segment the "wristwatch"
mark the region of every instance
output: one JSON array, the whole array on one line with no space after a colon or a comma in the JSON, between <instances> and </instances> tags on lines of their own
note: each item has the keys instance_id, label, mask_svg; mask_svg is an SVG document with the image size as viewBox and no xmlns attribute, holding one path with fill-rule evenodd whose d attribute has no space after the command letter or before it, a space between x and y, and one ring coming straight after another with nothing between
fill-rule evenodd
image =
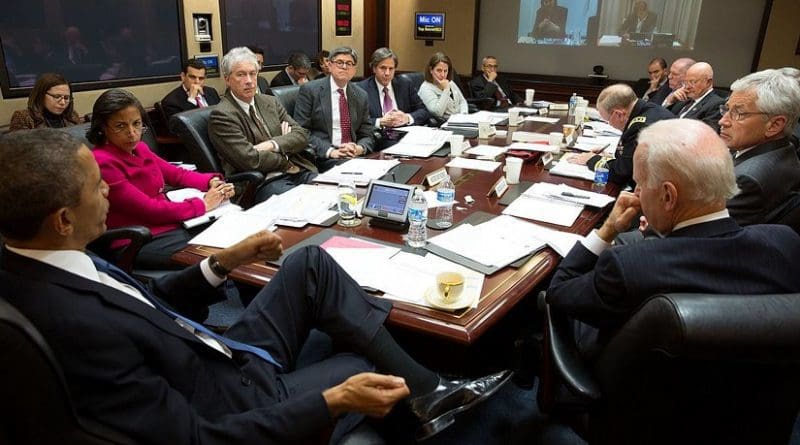
<instances>
[{"instance_id":1,"label":"wristwatch","mask_svg":"<svg viewBox=\"0 0 800 445\"><path fill-rule=\"evenodd\" d=\"M231 271L225 268L218 260L216 256L212 254L208 258L209 261L208 264L210 268L213 273L221 278L225 278Z\"/></svg>"}]
</instances>

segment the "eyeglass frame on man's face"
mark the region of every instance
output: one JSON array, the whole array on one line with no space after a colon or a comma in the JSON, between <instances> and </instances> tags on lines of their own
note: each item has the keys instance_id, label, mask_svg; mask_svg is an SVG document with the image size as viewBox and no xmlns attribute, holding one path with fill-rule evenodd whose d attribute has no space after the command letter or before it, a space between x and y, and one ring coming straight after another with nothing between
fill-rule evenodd
<instances>
[{"instance_id":1,"label":"eyeglass frame on man's face","mask_svg":"<svg viewBox=\"0 0 800 445\"><path fill-rule=\"evenodd\" d=\"M350 69L355 67L357 63L347 60L343 60L340 59L336 60L328 60L331 64L336 66L341 69Z\"/></svg>"},{"instance_id":2,"label":"eyeglass frame on man's face","mask_svg":"<svg viewBox=\"0 0 800 445\"><path fill-rule=\"evenodd\" d=\"M64 101L67 103L71 102L72 99L71 94L64 95L58 94L53 94L49 92L45 92L46 95L51 97L54 101L59 102Z\"/></svg>"},{"instance_id":3,"label":"eyeglass frame on man's face","mask_svg":"<svg viewBox=\"0 0 800 445\"><path fill-rule=\"evenodd\" d=\"M744 120L747 116L754 115L765 115L769 116L771 113L763 112L740 112L735 109L729 108L727 104L720 104L719 109L722 117L728 114L731 120L738 122Z\"/></svg>"}]
</instances>

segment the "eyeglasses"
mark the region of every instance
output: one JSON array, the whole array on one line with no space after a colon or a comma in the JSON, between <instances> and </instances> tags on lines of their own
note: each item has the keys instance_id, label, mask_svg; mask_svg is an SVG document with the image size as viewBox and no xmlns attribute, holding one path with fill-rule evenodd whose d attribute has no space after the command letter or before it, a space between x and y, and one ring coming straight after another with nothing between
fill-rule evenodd
<instances>
[{"instance_id":1,"label":"eyeglasses","mask_svg":"<svg viewBox=\"0 0 800 445\"><path fill-rule=\"evenodd\" d=\"M67 94L68 95L53 94L46 92L45 94L49 96L54 100L57 102L64 101L68 103L71 101L71 95Z\"/></svg>"},{"instance_id":2,"label":"eyeglasses","mask_svg":"<svg viewBox=\"0 0 800 445\"><path fill-rule=\"evenodd\" d=\"M750 115L768 115L771 113L761 112L741 112L735 109L731 109L725 104L721 104L719 108L721 115L729 114L730 118L735 121L740 121L744 119Z\"/></svg>"},{"instance_id":3,"label":"eyeglasses","mask_svg":"<svg viewBox=\"0 0 800 445\"><path fill-rule=\"evenodd\" d=\"M498 65L496 64L484 64L483 66L487 68L493 69L497 69L498 67Z\"/></svg>"},{"instance_id":4,"label":"eyeglasses","mask_svg":"<svg viewBox=\"0 0 800 445\"><path fill-rule=\"evenodd\" d=\"M332 60L330 62L338 67L338 68L343 69L349 69L355 66L355 63L350 61L338 60Z\"/></svg>"},{"instance_id":5,"label":"eyeglasses","mask_svg":"<svg viewBox=\"0 0 800 445\"><path fill-rule=\"evenodd\" d=\"M139 122L134 123L130 126L124 123L120 122L110 127L111 133L117 134L128 131L131 127L135 133L143 134L147 131L148 127Z\"/></svg>"}]
</instances>

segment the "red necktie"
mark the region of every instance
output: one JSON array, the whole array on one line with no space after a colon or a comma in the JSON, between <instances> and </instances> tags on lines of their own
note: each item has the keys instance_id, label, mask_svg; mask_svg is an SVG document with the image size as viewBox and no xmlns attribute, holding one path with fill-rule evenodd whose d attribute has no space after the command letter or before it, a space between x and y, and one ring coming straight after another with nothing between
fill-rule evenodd
<instances>
[{"instance_id":1,"label":"red necktie","mask_svg":"<svg viewBox=\"0 0 800 445\"><path fill-rule=\"evenodd\" d=\"M341 140L342 144L352 142L351 131L351 122L348 104L343 89L341 88L337 89L339 95L339 108L340 118Z\"/></svg>"},{"instance_id":2,"label":"red necktie","mask_svg":"<svg viewBox=\"0 0 800 445\"><path fill-rule=\"evenodd\" d=\"M197 106L200 108L202 108L206 106L206 103L202 95L201 94L197 94L196 99Z\"/></svg>"}]
</instances>

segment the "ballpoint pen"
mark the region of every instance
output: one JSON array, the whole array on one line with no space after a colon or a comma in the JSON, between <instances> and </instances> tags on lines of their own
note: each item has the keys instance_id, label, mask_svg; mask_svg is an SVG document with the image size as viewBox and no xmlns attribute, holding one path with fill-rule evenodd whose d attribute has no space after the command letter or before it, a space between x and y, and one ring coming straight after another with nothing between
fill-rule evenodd
<instances>
[{"instance_id":1,"label":"ballpoint pen","mask_svg":"<svg viewBox=\"0 0 800 445\"><path fill-rule=\"evenodd\" d=\"M584 199L590 199L590 196L582 195L575 194L570 192L561 192L560 195L573 198Z\"/></svg>"},{"instance_id":2,"label":"ballpoint pen","mask_svg":"<svg viewBox=\"0 0 800 445\"><path fill-rule=\"evenodd\" d=\"M348 175L362 175L362 172L342 172L339 174Z\"/></svg>"}]
</instances>

